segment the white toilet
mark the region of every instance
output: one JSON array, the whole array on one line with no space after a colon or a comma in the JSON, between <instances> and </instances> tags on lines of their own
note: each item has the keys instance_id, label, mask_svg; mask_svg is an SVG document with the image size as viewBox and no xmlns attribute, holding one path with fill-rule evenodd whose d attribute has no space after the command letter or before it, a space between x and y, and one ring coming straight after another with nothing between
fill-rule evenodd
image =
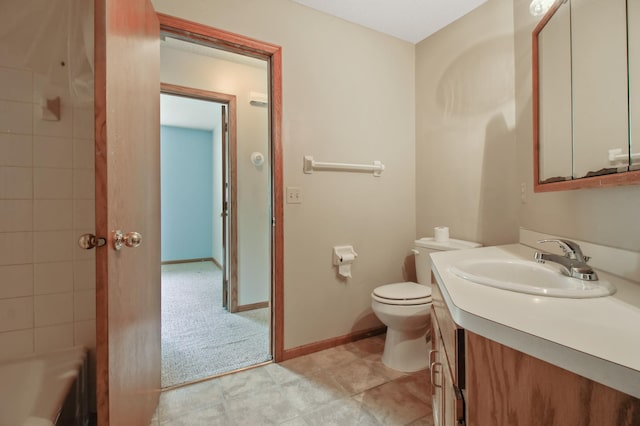
<instances>
[{"instance_id":1,"label":"white toilet","mask_svg":"<svg viewBox=\"0 0 640 426\"><path fill-rule=\"evenodd\" d=\"M426 336L429 328L429 319L431 303L431 260L428 254L439 251L465 249L478 247L482 244L458 240L436 241L432 238L423 238L414 242L414 249L417 279L419 283L405 282L389 284L378 287L372 292L372 308L377 317L387 326L386 338L382 361L388 367L405 372L413 372L426 368L428 364L428 349Z\"/></svg>"}]
</instances>

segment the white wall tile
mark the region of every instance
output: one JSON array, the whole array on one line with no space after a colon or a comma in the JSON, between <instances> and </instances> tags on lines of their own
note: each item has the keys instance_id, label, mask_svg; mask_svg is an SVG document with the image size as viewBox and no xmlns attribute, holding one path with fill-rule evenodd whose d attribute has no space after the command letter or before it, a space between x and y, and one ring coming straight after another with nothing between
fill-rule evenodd
<instances>
[{"instance_id":1,"label":"white wall tile","mask_svg":"<svg viewBox=\"0 0 640 426\"><path fill-rule=\"evenodd\" d=\"M27 167L31 166L33 162L32 158L33 154L32 145L32 135L22 135L16 134L0 133L0 166L20 166Z\"/></svg>"},{"instance_id":2,"label":"white wall tile","mask_svg":"<svg viewBox=\"0 0 640 426\"><path fill-rule=\"evenodd\" d=\"M33 232L18 232L16 233L0 233L0 265L11 265L24 264L33 262Z\"/></svg>"},{"instance_id":3,"label":"white wall tile","mask_svg":"<svg viewBox=\"0 0 640 426\"><path fill-rule=\"evenodd\" d=\"M57 293L69 292L73 290L74 286L74 267L73 262L52 262L50 263L38 263L34 265L34 294L39 295Z\"/></svg>"},{"instance_id":4,"label":"white wall tile","mask_svg":"<svg viewBox=\"0 0 640 426\"><path fill-rule=\"evenodd\" d=\"M84 229L91 228L95 227L95 200L76 200L72 203L74 204L73 225L74 229Z\"/></svg>"},{"instance_id":5,"label":"white wall tile","mask_svg":"<svg viewBox=\"0 0 640 426\"><path fill-rule=\"evenodd\" d=\"M0 99L7 100L31 102L33 95L33 75L30 70L20 69L4 68L0 67Z\"/></svg>"},{"instance_id":6,"label":"white wall tile","mask_svg":"<svg viewBox=\"0 0 640 426\"><path fill-rule=\"evenodd\" d=\"M24 265L18 265L0 266L0 299L22 297L33 295L34 290L33 265L29 264Z\"/></svg>"},{"instance_id":7,"label":"white wall tile","mask_svg":"<svg viewBox=\"0 0 640 426\"><path fill-rule=\"evenodd\" d=\"M32 113L33 109L32 104L20 102L4 101L0 100L0 132L24 134L32 134Z\"/></svg>"},{"instance_id":8,"label":"white wall tile","mask_svg":"<svg viewBox=\"0 0 640 426\"><path fill-rule=\"evenodd\" d=\"M72 199L73 195L73 170L69 169L59 169L37 168L33 170L34 180L34 198L39 199Z\"/></svg>"},{"instance_id":9,"label":"white wall tile","mask_svg":"<svg viewBox=\"0 0 640 426\"><path fill-rule=\"evenodd\" d=\"M32 328L34 323L34 301L33 297L19 297L21 298L1 299L0 302L0 332Z\"/></svg>"},{"instance_id":10,"label":"white wall tile","mask_svg":"<svg viewBox=\"0 0 640 426\"><path fill-rule=\"evenodd\" d=\"M73 200L34 200L34 214L33 227L35 231L54 230L69 230L73 229Z\"/></svg>"},{"instance_id":11,"label":"white wall tile","mask_svg":"<svg viewBox=\"0 0 640 426\"><path fill-rule=\"evenodd\" d=\"M33 182L32 169L30 168L16 167L0 167L0 199L31 199L33 196Z\"/></svg>"},{"instance_id":12,"label":"white wall tile","mask_svg":"<svg viewBox=\"0 0 640 426\"><path fill-rule=\"evenodd\" d=\"M44 75L40 73L34 73L33 80L33 102L39 105L45 103L47 99L53 99L59 96L62 105L69 105L71 102L71 96L69 92L67 83L68 79L64 73L66 72L66 68L61 67L52 71L56 74L50 75ZM52 80L57 80L55 86L51 84Z\"/></svg>"},{"instance_id":13,"label":"white wall tile","mask_svg":"<svg viewBox=\"0 0 640 426\"><path fill-rule=\"evenodd\" d=\"M34 233L34 262L38 263L66 261L73 260L74 252L74 247L77 245L75 240L73 231L42 231Z\"/></svg>"},{"instance_id":14,"label":"white wall tile","mask_svg":"<svg viewBox=\"0 0 640 426\"><path fill-rule=\"evenodd\" d=\"M43 115L42 108L39 104L35 104L32 110L33 118L33 134L35 135L59 137L72 138L73 134L73 127L72 108L66 107L63 101L62 103L61 110L61 117L59 121L50 121L42 119Z\"/></svg>"},{"instance_id":15,"label":"white wall tile","mask_svg":"<svg viewBox=\"0 0 640 426\"><path fill-rule=\"evenodd\" d=\"M33 201L29 200L0 200L0 232L8 232L31 231L33 230Z\"/></svg>"},{"instance_id":16,"label":"white wall tile","mask_svg":"<svg viewBox=\"0 0 640 426\"><path fill-rule=\"evenodd\" d=\"M69 138L52 137L44 136L34 136L33 143L34 167L40 167L63 168L73 168L73 140Z\"/></svg>"},{"instance_id":17,"label":"white wall tile","mask_svg":"<svg viewBox=\"0 0 640 426\"><path fill-rule=\"evenodd\" d=\"M96 272L95 265L95 261L91 259L92 260L76 260L74 263L73 274L74 272L74 289L78 290L81 289L95 289Z\"/></svg>"},{"instance_id":18,"label":"white wall tile","mask_svg":"<svg viewBox=\"0 0 640 426\"><path fill-rule=\"evenodd\" d=\"M90 170L74 170L73 179L73 198L77 200L80 199L95 199L95 175L94 171Z\"/></svg>"},{"instance_id":19,"label":"white wall tile","mask_svg":"<svg viewBox=\"0 0 640 426\"><path fill-rule=\"evenodd\" d=\"M74 146L74 156L73 163L75 169L89 169L93 170L95 165L95 158L94 154L95 150L95 143L93 139L77 139L77 138L73 140Z\"/></svg>"},{"instance_id":20,"label":"white wall tile","mask_svg":"<svg viewBox=\"0 0 640 426\"><path fill-rule=\"evenodd\" d=\"M44 327L35 329L35 352L46 352L54 350L73 346L74 332L73 322L66 324Z\"/></svg>"},{"instance_id":21,"label":"white wall tile","mask_svg":"<svg viewBox=\"0 0 640 426\"><path fill-rule=\"evenodd\" d=\"M74 313L74 317L76 321L85 320L91 320L96 318L96 294L95 290L81 290L75 292Z\"/></svg>"},{"instance_id":22,"label":"white wall tile","mask_svg":"<svg viewBox=\"0 0 640 426\"><path fill-rule=\"evenodd\" d=\"M32 328L27 330L23 330L0 333L0 361L23 356L32 353L34 350L34 332Z\"/></svg>"},{"instance_id":23,"label":"white wall tile","mask_svg":"<svg viewBox=\"0 0 640 426\"><path fill-rule=\"evenodd\" d=\"M72 322L74 317L74 295L72 291L67 293L61 293L42 295L36 295L34 298L34 307L35 327L40 327L60 324Z\"/></svg>"},{"instance_id":24,"label":"white wall tile","mask_svg":"<svg viewBox=\"0 0 640 426\"><path fill-rule=\"evenodd\" d=\"M96 320L89 320L87 321L78 321L74 323L74 345L81 345L87 348L91 349L96 347Z\"/></svg>"},{"instance_id":25,"label":"white wall tile","mask_svg":"<svg viewBox=\"0 0 640 426\"><path fill-rule=\"evenodd\" d=\"M73 113L73 138L94 139L95 135L95 120L93 107L85 107L83 108L74 108Z\"/></svg>"}]
</instances>

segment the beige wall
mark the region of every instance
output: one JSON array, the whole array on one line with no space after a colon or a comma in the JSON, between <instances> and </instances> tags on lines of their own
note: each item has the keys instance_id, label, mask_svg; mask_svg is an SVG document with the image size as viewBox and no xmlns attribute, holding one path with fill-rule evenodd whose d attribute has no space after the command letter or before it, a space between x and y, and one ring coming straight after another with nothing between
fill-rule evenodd
<instances>
[{"instance_id":1,"label":"beige wall","mask_svg":"<svg viewBox=\"0 0 640 426\"><path fill-rule=\"evenodd\" d=\"M532 194L533 173L532 142L532 100L531 77L531 34L537 21L528 12L529 0L513 0L514 12L515 43L516 119L516 136L518 148L517 162L518 180L527 184L526 204L521 205L520 216L520 226L545 233L563 236L605 245L638 251L640 238L640 226L638 226L638 215L640 211L640 186L634 186L600 189L588 189L548 193Z\"/></svg>"},{"instance_id":2,"label":"beige wall","mask_svg":"<svg viewBox=\"0 0 640 426\"><path fill-rule=\"evenodd\" d=\"M434 226L449 226L451 237L480 242L487 245L515 242L518 237L519 184L515 165L516 151L515 138L513 24L511 0L489 0L488 2L416 45L416 176L417 236L432 236Z\"/></svg>"},{"instance_id":3,"label":"beige wall","mask_svg":"<svg viewBox=\"0 0 640 426\"><path fill-rule=\"evenodd\" d=\"M217 0L208 2L155 0L154 5L157 11L280 45L283 49L283 119L284 185L301 187L303 204L285 204L285 349L339 336L380 324L370 310L370 293L375 286L403 279L402 267L415 235L415 211L414 134L415 124L414 45L320 13L287 0ZM368 163L374 160L381 160L387 168L381 177L358 173L318 172L308 175L302 173L303 155L312 155L319 161ZM352 244L359 255L353 267L353 278L346 281L340 280L332 264L332 246Z\"/></svg>"}]
</instances>

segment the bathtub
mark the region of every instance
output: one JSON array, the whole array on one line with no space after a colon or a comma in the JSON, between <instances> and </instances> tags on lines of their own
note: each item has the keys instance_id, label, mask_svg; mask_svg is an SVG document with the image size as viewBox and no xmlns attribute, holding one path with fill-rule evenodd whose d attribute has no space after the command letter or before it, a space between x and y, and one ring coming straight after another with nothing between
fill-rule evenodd
<instances>
[{"instance_id":1,"label":"bathtub","mask_svg":"<svg viewBox=\"0 0 640 426\"><path fill-rule=\"evenodd\" d=\"M64 425L83 426L88 420L88 412L86 400L87 360L86 350L82 347L76 347L40 354L34 354L24 357L0 362L0 426L39 426Z\"/></svg>"}]
</instances>

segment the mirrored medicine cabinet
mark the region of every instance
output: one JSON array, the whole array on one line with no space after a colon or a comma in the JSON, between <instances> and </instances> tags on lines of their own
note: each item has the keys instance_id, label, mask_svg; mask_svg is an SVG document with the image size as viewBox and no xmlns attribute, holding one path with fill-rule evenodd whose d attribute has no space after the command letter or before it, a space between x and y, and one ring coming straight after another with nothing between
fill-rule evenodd
<instances>
[{"instance_id":1,"label":"mirrored medicine cabinet","mask_svg":"<svg viewBox=\"0 0 640 426\"><path fill-rule=\"evenodd\" d=\"M633 184L640 184L640 64L640 0L557 0L533 31L533 128L534 156L534 191L539 192Z\"/></svg>"}]
</instances>

